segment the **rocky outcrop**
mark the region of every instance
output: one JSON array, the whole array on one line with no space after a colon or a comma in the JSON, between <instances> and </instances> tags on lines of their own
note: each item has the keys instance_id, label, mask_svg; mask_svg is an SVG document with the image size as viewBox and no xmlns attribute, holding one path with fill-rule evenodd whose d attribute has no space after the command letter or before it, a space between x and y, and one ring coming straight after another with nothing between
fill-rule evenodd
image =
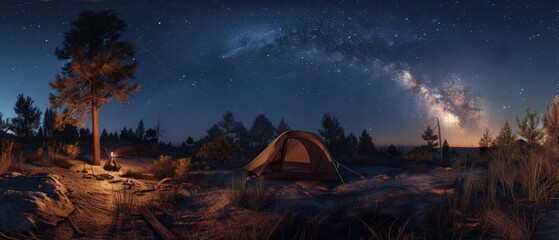
<instances>
[{"instance_id":1,"label":"rocky outcrop","mask_svg":"<svg viewBox=\"0 0 559 240\"><path fill-rule=\"evenodd\" d=\"M51 174L42 173L28 176L24 176L19 174L13 174L0 177L0 229L6 232L23 232L55 226L61 221L68 217L74 210L74 206L67 196L67 188L57 180L58 176Z\"/></svg>"}]
</instances>

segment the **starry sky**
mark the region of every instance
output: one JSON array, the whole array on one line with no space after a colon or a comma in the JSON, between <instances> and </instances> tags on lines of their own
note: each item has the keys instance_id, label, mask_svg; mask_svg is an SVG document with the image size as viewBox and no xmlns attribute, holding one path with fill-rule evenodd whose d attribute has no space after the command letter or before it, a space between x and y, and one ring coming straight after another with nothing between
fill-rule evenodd
<instances>
[{"instance_id":1,"label":"starry sky","mask_svg":"<svg viewBox=\"0 0 559 240\"><path fill-rule=\"evenodd\" d=\"M13 106L19 93L32 97L42 111L49 106L48 96L52 91L47 83L53 82L62 64L54 55L54 48L62 46L63 36L81 10L113 9L129 26L122 38L133 43L138 64L136 79L142 86L141 91L133 95L130 102L122 107L116 100L101 109L100 124L110 132L120 130L123 126L135 128L140 118L151 128L159 118L167 133L163 140L178 143L190 136L198 139L229 110L249 128L257 115L263 113L276 125L282 117L294 129L317 132L322 114L329 113L337 117L347 133L359 134L364 128L368 130L377 145L419 145L422 130L440 119L444 137L453 146L476 146L484 128L492 129L494 136L507 118L512 122L529 105L543 113L547 102L559 93L559 2L537 3L530 1L441 1L342 1L336 2L296 1L8 1L0 1L0 111L7 117L13 117Z\"/></svg>"}]
</instances>

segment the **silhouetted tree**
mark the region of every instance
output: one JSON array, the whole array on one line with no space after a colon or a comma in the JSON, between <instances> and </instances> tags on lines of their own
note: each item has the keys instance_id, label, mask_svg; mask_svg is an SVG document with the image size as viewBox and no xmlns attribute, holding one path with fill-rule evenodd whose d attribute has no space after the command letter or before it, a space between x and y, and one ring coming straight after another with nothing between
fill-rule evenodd
<instances>
[{"instance_id":1,"label":"silhouetted tree","mask_svg":"<svg viewBox=\"0 0 559 240\"><path fill-rule=\"evenodd\" d=\"M143 141L145 133L145 129L143 119L141 119L137 126L135 134L138 141Z\"/></svg>"},{"instance_id":2,"label":"silhouetted tree","mask_svg":"<svg viewBox=\"0 0 559 240\"><path fill-rule=\"evenodd\" d=\"M503 151L507 151L512 150L513 147L514 149L516 138L517 140L516 135L513 134L509 123L507 119L500 131L498 136L494 139L494 144L496 148Z\"/></svg>"},{"instance_id":3,"label":"silhouetted tree","mask_svg":"<svg viewBox=\"0 0 559 240\"><path fill-rule=\"evenodd\" d=\"M225 160L234 158L240 156L240 145L231 142L224 136L218 136L213 140L205 143L198 152L195 156L202 158L214 159L218 160L220 164L224 164Z\"/></svg>"},{"instance_id":4,"label":"silhouetted tree","mask_svg":"<svg viewBox=\"0 0 559 240\"><path fill-rule=\"evenodd\" d=\"M375 151L375 148L371 137L367 132L364 128L359 138L359 144L357 148L357 154L359 158L363 161L369 162L373 160Z\"/></svg>"},{"instance_id":5,"label":"silhouetted tree","mask_svg":"<svg viewBox=\"0 0 559 240\"><path fill-rule=\"evenodd\" d=\"M348 157L354 157L358 149L359 142L358 141L357 137L352 133L350 133L345 139L343 143L344 147L344 154Z\"/></svg>"},{"instance_id":6,"label":"silhouetted tree","mask_svg":"<svg viewBox=\"0 0 559 240\"><path fill-rule=\"evenodd\" d=\"M236 121L234 130L235 134L235 139L236 139L235 143L239 144L243 151L245 152L250 151L250 144L251 136L249 131L242 122L237 122Z\"/></svg>"},{"instance_id":7,"label":"silhouetted tree","mask_svg":"<svg viewBox=\"0 0 559 240\"><path fill-rule=\"evenodd\" d=\"M334 155L339 155L340 151L341 143L344 141L345 137L344 129L341 127L337 118L327 113L322 116L321 123L322 128L318 130L320 134L323 138L330 151L334 153Z\"/></svg>"},{"instance_id":8,"label":"silhouetted tree","mask_svg":"<svg viewBox=\"0 0 559 240\"><path fill-rule=\"evenodd\" d=\"M442 162L448 164L450 161L450 148L448 143L446 139L445 139L442 146Z\"/></svg>"},{"instance_id":9,"label":"silhouetted tree","mask_svg":"<svg viewBox=\"0 0 559 240\"><path fill-rule=\"evenodd\" d=\"M490 133L489 129L486 128L482 137L479 141L479 148L480 156L484 157L489 155L490 153L490 151L493 146L494 142L493 138Z\"/></svg>"},{"instance_id":10,"label":"silhouetted tree","mask_svg":"<svg viewBox=\"0 0 559 240\"><path fill-rule=\"evenodd\" d=\"M259 152L263 150L273 138L276 130L274 126L264 114L259 114L255 119L250 129L250 133L255 152Z\"/></svg>"},{"instance_id":11,"label":"silhouetted tree","mask_svg":"<svg viewBox=\"0 0 559 240\"><path fill-rule=\"evenodd\" d=\"M433 130L428 124L427 128L421 136L424 141L426 141L426 147L431 151L432 151L434 147L438 146L438 141L437 143L438 137L436 134L435 135Z\"/></svg>"},{"instance_id":12,"label":"silhouetted tree","mask_svg":"<svg viewBox=\"0 0 559 240\"><path fill-rule=\"evenodd\" d=\"M112 135L113 137L109 140L115 141L119 141L120 139L117 131L115 131Z\"/></svg>"},{"instance_id":13,"label":"silhouetted tree","mask_svg":"<svg viewBox=\"0 0 559 240\"><path fill-rule=\"evenodd\" d=\"M547 135L545 141L546 145L557 152L559 152L559 96L556 96L551 103L551 107L548 103L546 107L547 111L547 115L543 116L542 119L545 131Z\"/></svg>"},{"instance_id":14,"label":"silhouetted tree","mask_svg":"<svg viewBox=\"0 0 559 240\"><path fill-rule=\"evenodd\" d=\"M9 129L10 131L11 125L10 121L11 122L9 118L4 120L3 119L3 115L0 111L0 136L1 136L5 135Z\"/></svg>"},{"instance_id":15,"label":"silhouetted tree","mask_svg":"<svg viewBox=\"0 0 559 240\"><path fill-rule=\"evenodd\" d=\"M521 120L519 117L515 117L519 128L518 135L523 138L526 142L529 148L532 148L540 145L545 137L545 133L543 129L539 126L540 124L540 119L537 115L537 110L531 111L531 107L527 107L525 111L526 113L525 117Z\"/></svg>"},{"instance_id":16,"label":"silhouetted tree","mask_svg":"<svg viewBox=\"0 0 559 240\"><path fill-rule=\"evenodd\" d=\"M44 137L44 132L42 127L39 127L38 131L36 136L39 137Z\"/></svg>"},{"instance_id":17,"label":"silhouetted tree","mask_svg":"<svg viewBox=\"0 0 559 240\"><path fill-rule=\"evenodd\" d=\"M186 145L188 146L192 146L194 143L194 141L192 137L190 135L186 140Z\"/></svg>"},{"instance_id":18,"label":"silhouetted tree","mask_svg":"<svg viewBox=\"0 0 559 240\"><path fill-rule=\"evenodd\" d=\"M23 94L19 94L14 108L15 115L17 116L12 119L12 129L16 135L26 137L30 137L34 135L36 130L40 124L41 112L38 108L33 106L34 101L28 96L25 98Z\"/></svg>"},{"instance_id":19,"label":"silhouetted tree","mask_svg":"<svg viewBox=\"0 0 559 240\"><path fill-rule=\"evenodd\" d=\"M51 109L53 108L47 107L43 116L43 126L44 136L49 137L53 136L53 134L55 130L55 120L56 112Z\"/></svg>"},{"instance_id":20,"label":"silhouetted tree","mask_svg":"<svg viewBox=\"0 0 559 240\"><path fill-rule=\"evenodd\" d=\"M52 135L58 139L62 140L65 142L74 142L78 140L79 138L79 133L77 127L73 126L75 125L66 124L62 130L55 130L54 134Z\"/></svg>"},{"instance_id":21,"label":"silhouetted tree","mask_svg":"<svg viewBox=\"0 0 559 240\"><path fill-rule=\"evenodd\" d=\"M283 118L279 121L277 129L277 133L276 136L278 136L284 132L287 131L291 130L290 129L290 128L284 119Z\"/></svg>"},{"instance_id":22,"label":"silhouetted tree","mask_svg":"<svg viewBox=\"0 0 559 240\"><path fill-rule=\"evenodd\" d=\"M154 129L149 128L147 131L146 129L145 138L147 142L156 143L158 142L157 133Z\"/></svg>"},{"instance_id":23,"label":"silhouetted tree","mask_svg":"<svg viewBox=\"0 0 559 240\"><path fill-rule=\"evenodd\" d=\"M102 141L106 141L109 140L109 135L106 130L107 129L103 129L103 130L100 137Z\"/></svg>"},{"instance_id":24,"label":"silhouetted tree","mask_svg":"<svg viewBox=\"0 0 559 240\"><path fill-rule=\"evenodd\" d=\"M118 40L128 25L113 12L108 10L96 11L85 11L81 12L78 19L72 22L72 29L65 33L62 49L57 48L55 53L58 59L66 62L61 70L61 74L56 76L56 81L50 84L60 95L51 94L50 99L53 108L58 109L64 106L68 109L61 114L57 114L55 127L60 128L67 124L78 125L84 125L84 118L91 114L93 138L93 164L100 165L99 108L109 102L113 96L122 104L126 103L132 92L139 91L139 84L129 85L129 80L133 79L136 66L131 44Z\"/></svg>"},{"instance_id":25,"label":"silhouetted tree","mask_svg":"<svg viewBox=\"0 0 559 240\"><path fill-rule=\"evenodd\" d=\"M220 129L224 136L231 140L233 139L233 137L235 129L236 122L233 116L233 112L228 111L223 115L223 119L217 123Z\"/></svg>"},{"instance_id":26,"label":"silhouetted tree","mask_svg":"<svg viewBox=\"0 0 559 240\"><path fill-rule=\"evenodd\" d=\"M91 137L91 133L89 128L80 128L79 131L80 139L83 140L90 139Z\"/></svg>"},{"instance_id":27,"label":"silhouetted tree","mask_svg":"<svg viewBox=\"0 0 559 240\"><path fill-rule=\"evenodd\" d=\"M401 155L401 154L394 145L390 145L387 149L387 151L386 152L389 157L397 157Z\"/></svg>"},{"instance_id":28,"label":"silhouetted tree","mask_svg":"<svg viewBox=\"0 0 559 240\"><path fill-rule=\"evenodd\" d=\"M221 130L221 129L218 124L213 124L211 128L207 130L208 137L211 141L219 136L223 136L224 133Z\"/></svg>"},{"instance_id":29,"label":"silhouetted tree","mask_svg":"<svg viewBox=\"0 0 559 240\"><path fill-rule=\"evenodd\" d=\"M154 129L156 133L156 138L159 139L160 139L165 136L166 132L166 131L162 126L160 120L161 119L158 119L154 128Z\"/></svg>"}]
</instances>

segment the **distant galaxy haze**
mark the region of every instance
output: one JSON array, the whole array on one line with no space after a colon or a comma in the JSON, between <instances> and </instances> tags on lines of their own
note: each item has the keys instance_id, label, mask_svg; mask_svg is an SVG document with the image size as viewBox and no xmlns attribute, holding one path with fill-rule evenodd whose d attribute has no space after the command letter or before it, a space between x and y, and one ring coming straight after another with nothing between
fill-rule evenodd
<instances>
[{"instance_id":1,"label":"distant galaxy haze","mask_svg":"<svg viewBox=\"0 0 559 240\"><path fill-rule=\"evenodd\" d=\"M546 103L559 93L559 3L467 1L442 2L354 1L325 2L310 1L78 1L0 1L0 111L7 117L14 117L13 107L18 93L31 96L42 111L49 106L48 95L53 91L49 86L63 63L54 57L54 48L62 46L63 34L82 10L112 9L130 25L122 38L133 44L138 64L136 79L142 86L141 91L133 95L129 104L122 106L115 100L101 109L100 124L110 132L119 131L123 126L135 128L141 118L151 128L159 118L167 133L163 140L180 143L188 137L199 138L229 110L249 128L257 114L266 114L275 125L284 117L291 128L317 132L322 114L329 113L338 118L348 134L352 132L357 135L364 129L368 130L377 145L417 145L422 143L421 132L429 125L434 126L436 117L440 118L444 138L453 146L476 146L484 128L490 128L495 135L507 118L514 125L514 117L523 115L524 108L529 105L543 113Z\"/></svg>"}]
</instances>

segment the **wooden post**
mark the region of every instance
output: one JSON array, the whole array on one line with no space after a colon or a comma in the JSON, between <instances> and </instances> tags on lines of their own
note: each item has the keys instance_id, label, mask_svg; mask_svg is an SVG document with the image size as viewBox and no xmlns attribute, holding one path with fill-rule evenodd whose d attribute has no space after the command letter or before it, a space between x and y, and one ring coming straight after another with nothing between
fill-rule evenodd
<instances>
[{"instance_id":1,"label":"wooden post","mask_svg":"<svg viewBox=\"0 0 559 240\"><path fill-rule=\"evenodd\" d=\"M439 119L437 116L437 126L439 134L438 137L439 135L439 142L438 140L439 146L439 152L441 164L443 163L443 156L442 147L442 143L441 128L439 123Z\"/></svg>"}]
</instances>

